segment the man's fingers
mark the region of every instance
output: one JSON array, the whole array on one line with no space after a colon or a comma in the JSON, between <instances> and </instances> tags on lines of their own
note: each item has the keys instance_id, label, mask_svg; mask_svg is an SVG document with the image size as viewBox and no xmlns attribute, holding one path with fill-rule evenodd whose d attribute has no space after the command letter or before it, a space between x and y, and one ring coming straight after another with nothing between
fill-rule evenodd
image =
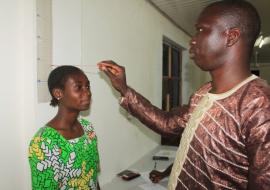
<instances>
[{"instance_id":1,"label":"man's fingers","mask_svg":"<svg viewBox=\"0 0 270 190\"><path fill-rule=\"evenodd\" d=\"M110 66L100 65L99 66L99 70L105 72L107 74L109 72L114 75L116 76L117 75L121 72L116 69Z\"/></svg>"},{"instance_id":2,"label":"man's fingers","mask_svg":"<svg viewBox=\"0 0 270 190\"><path fill-rule=\"evenodd\" d=\"M105 61L101 61L101 63L104 63L116 65L118 64L112 60L103 60Z\"/></svg>"},{"instance_id":3,"label":"man's fingers","mask_svg":"<svg viewBox=\"0 0 270 190\"><path fill-rule=\"evenodd\" d=\"M111 60L105 60L107 61L102 61L97 64L99 68L108 67L112 68L119 71L124 69L124 68L113 61Z\"/></svg>"},{"instance_id":4,"label":"man's fingers","mask_svg":"<svg viewBox=\"0 0 270 190\"><path fill-rule=\"evenodd\" d=\"M119 67L117 67L110 65L104 64L100 64L99 66L98 64L99 70L104 71L109 71L115 75L119 74L121 70Z\"/></svg>"},{"instance_id":5,"label":"man's fingers","mask_svg":"<svg viewBox=\"0 0 270 190\"><path fill-rule=\"evenodd\" d=\"M103 66L116 67L114 68L121 67L113 61L111 60L104 60L106 61L102 61L97 64L98 66L103 65Z\"/></svg>"},{"instance_id":6,"label":"man's fingers","mask_svg":"<svg viewBox=\"0 0 270 190\"><path fill-rule=\"evenodd\" d=\"M159 180L155 178L151 178L150 180L154 183L158 183L159 181Z\"/></svg>"},{"instance_id":7,"label":"man's fingers","mask_svg":"<svg viewBox=\"0 0 270 190\"><path fill-rule=\"evenodd\" d=\"M106 69L102 71L110 78L112 78L116 75L114 74L110 71L110 70Z\"/></svg>"}]
</instances>

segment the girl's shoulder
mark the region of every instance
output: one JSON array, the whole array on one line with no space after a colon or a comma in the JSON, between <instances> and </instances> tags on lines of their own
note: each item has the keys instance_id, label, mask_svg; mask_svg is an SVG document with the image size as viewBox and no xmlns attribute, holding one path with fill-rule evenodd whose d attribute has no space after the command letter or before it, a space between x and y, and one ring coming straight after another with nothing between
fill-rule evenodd
<instances>
[{"instance_id":1,"label":"girl's shoulder","mask_svg":"<svg viewBox=\"0 0 270 190\"><path fill-rule=\"evenodd\" d=\"M81 116L78 120L80 124L81 124L84 129L84 130L89 131L94 131L94 129L93 124L87 119L82 117Z\"/></svg>"},{"instance_id":2,"label":"girl's shoulder","mask_svg":"<svg viewBox=\"0 0 270 190\"><path fill-rule=\"evenodd\" d=\"M86 135L92 140L97 138L96 137L96 136L93 125L90 121L85 118L80 117L79 119L78 119L84 130Z\"/></svg>"},{"instance_id":3,"label":"girl's shoulder","mask_svg":"<svg viewBox=\"0 0 270 190\"><path fill-rule=\"evenodd\" d=\"M33 137L31 141L33 143L35 141L40 141L38 142L47 141L51 142L55 141L59 141L60 138L61 140L59 133L54 129L50 127L45 125L46 126L41 127L36 133Z\"/></svg>"},{"instance_id":4,"label":"girl's shoulder","mask_svg":"<svg viewBox=\"0 0 270 190\"><path fill-rule=\"evenodd\" d=\"M59 133L53 128L47 125L46 125L42 127L37 131L38 132L34 135L39 136L44 136L42 137L47 136L52 136L59 135Z\"/></svg>"}]
</instances>

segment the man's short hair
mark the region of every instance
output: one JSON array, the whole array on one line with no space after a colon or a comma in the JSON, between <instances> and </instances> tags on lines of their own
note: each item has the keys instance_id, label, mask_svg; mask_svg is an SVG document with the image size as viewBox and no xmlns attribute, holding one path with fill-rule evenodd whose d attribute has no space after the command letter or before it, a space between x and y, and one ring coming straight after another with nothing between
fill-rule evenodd
<instances>
[{"instance_id":1,"label":"man's short hair","mask_svg":"<svg viewBox=\"0 0 270 190\"><path fill-rule=\"evenodd\" d=\"M255 7L250 3L244 0L221 0L223 1L214 2L207 7L211 7L218 6L223 8L223 10L224 11L220 12L220 15L228 16L232 18L233 19L229 19L233 22L227 24L229 27L234 28L232 27L239 28L241 31L242 35L244 35L246 41L248 46L253 47L256 40L260 32L261 26L261 22L260 17Z\"/></svg>"}]
</instances>

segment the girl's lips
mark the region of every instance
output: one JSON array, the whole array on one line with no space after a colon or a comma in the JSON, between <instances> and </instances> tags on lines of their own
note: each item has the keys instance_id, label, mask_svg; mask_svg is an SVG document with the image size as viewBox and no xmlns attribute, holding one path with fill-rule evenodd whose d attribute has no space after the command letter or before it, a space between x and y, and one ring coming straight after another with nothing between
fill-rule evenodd
<instances>
[{"instance_id":1,"label":"girl's lips","mask_svg":"<svg viewBox=\"0 0 270 190\"><path fill-rule=\"evenodd\" d=\"M80 103L85 104L90 104L90 100L84 100Z\"/></svg>"}]
</instances>

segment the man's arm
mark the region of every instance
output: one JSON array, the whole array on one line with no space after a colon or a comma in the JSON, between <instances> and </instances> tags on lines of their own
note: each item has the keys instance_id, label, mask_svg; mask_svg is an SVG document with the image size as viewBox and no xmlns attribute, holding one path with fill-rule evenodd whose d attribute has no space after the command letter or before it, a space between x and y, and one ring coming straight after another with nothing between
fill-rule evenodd
<instances>
[{"instance_id":1,"label":"man's arm","mask_svg":"<svg viewBox=\"0 0 270 190\"><path fill-rule=\"evenodd\" d=\"M112 61L103 61L98 64L99 69L105 73L109 78L113 87L118 91L119 91L122 96L121 106L124 108L148 127L160 134L165 135L178 135L182 132L188 117L188 111L187 107L179 107L178 112L167 112L163 111L155 106L152 105L148 100L131 88L127 86L126 80L125 69L124 67L118 65Z\"/></svg>"},{"instance_id":2,"label":"man's arm","mask_svg":"<svg viewBox=\"0 0 270 190\"><path fill-rule=\"evenodd\" d=\"M188 116L188 106L182 106L175 109L169 112L164 111L151 104L148 100L131 88L127 87L127 91L120 104L124 108L132 115L139 119L145 125L156 132L164 136L176 135L179 136L183 130Z\"/></svg>"}]
</instances>

